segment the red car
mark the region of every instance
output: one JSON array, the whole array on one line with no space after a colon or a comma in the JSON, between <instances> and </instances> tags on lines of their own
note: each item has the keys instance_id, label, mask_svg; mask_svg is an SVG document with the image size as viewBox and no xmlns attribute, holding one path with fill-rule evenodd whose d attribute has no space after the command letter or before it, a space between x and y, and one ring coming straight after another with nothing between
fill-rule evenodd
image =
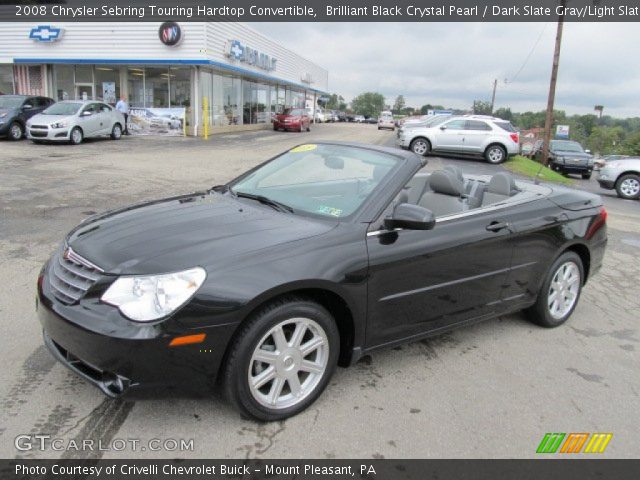
<instances>
[{"instance_id":1,"label":"red car","mask_svg":"<svg viewBox=\"0 0 640 480\"><path fill-rule=\"evenodd\" d=\"M302 132L303 130L310 131L310 117L305 109L285 109L283 113L275 116L273 123L273 128L277 131L281 129Z\"/></svg>"}]
</instances>

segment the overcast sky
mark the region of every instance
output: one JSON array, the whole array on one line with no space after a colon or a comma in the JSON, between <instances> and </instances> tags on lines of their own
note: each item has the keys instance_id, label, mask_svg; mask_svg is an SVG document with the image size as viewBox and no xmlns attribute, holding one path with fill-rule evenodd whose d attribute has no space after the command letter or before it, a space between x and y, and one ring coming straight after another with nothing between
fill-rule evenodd
<instances>
[{"instance_id":1,"label":"overcast sky","mask_svg":"<svg viewBox=\"0 0 640 480\"><path fill-rule=\"evenodd\" d=\"M499 79L495 107L510 106L514 111L543 110L546 103L556 29L556 23L252 23L252 27L268 35L285 46L329 70L329 90L344 95L347 100L364 91L377 91L384 94L389 105L398 94L404 95L408 106L418 107L427 103L459 108L469 108L474 99L490 100L493 79ZM637 23L565 23L555 108L571 113L592 113L595 104L605 105L605 114L622 117L640 115L640 63L638 59L639 36ZM518 73L533 48L532 53L522 70Z\"/></svg>"}]
</instances>

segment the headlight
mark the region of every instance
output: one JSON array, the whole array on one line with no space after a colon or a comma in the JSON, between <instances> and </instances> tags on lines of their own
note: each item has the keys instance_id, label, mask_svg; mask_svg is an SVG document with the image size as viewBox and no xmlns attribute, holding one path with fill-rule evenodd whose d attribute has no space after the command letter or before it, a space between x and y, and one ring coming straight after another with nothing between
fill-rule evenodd
<instances>
[{"instance_id":1,"label":"headlight","mask_svg":"<svg viewBox=\"0 0 640 480\"><path fill-rule=\"evenodd\" d=\"M64 120L66 121L61 121L56 123L50 124L51 128L64 128L68 126L68 121Z\"/></svg>"},{"instance_id":2,"label":"headlight","mask_svg":"<svg viewBox=\"0 0 640 480\"><path fill-rule=\"evenodd\" d=\"M169 315L189 300L198 290L206 278L206 272L201 266L185 271L167 274L146 276L123 276L118 278L107 290L101 298L102 302L117 306L122 314L134 321L146 322L156 320Z\"/></svg>"},{"instance_id":3,"label":"headlight","mask_svg":"<svg viewBox=\"0 0 640 480\"><path fill-rule=\"evenodd\" d=\"M3 118L7 116L7 115L6 111L5 113L0 113L0 118Z\"/></svg>"}]
</instances>

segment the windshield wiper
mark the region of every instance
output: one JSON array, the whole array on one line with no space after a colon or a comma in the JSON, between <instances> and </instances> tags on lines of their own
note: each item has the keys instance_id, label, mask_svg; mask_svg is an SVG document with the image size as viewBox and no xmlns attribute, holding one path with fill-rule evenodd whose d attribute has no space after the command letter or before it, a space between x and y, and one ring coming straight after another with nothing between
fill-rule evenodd
<instances>
[{"instance_id":1,"label":"windshield wiper","mask_svg":"<svg viewBox=\"0 0 640 480\"><path fill-rule=\"evenodd\" d=\"M288 205L269 198L261 195L257 195L249 193L243 192L233 192L230 188L230 191L238 197L252 199L257 201L263 204L270 206L275 209L281 211L285 211L290 213L294 213L294 209Z\"/></svg>"}]
</instances>

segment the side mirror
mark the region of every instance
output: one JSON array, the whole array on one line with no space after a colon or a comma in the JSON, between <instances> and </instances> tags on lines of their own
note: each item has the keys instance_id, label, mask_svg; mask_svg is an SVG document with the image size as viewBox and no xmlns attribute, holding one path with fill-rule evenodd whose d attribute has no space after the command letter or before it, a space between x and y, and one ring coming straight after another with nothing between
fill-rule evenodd
<instances>
[{"instance_id":1,"label":"side mirror","mask_svg":"<svg viewBox=\"0 0 640 480\"><path fill-rule=\"evenodd\" d=\"M402 228L412 230L429 230L434 228L436 221L435 217L432 211L420 206L406 203L401 203L396 206L392 214L384 219L384 225L389 231L398 228Z\"/></svg>"},{"instance_id":2,"label":"side mirror","mask_svg":"<svg viewBox=\"0 0 640 480\"><path fill-rule=\"evenodd\" d=\"M446 131L447 127L446 125L442 125L441 127L440 125L440 129L444 131L445 129Z\"/></svg>"},{"instance_id":3,"label":"side mirror","mask_svg":"<svg viewBox=\"0 0 640 480\"><path fill-rule=\"evenodd\" d=\"M84 111L83 111L81 115L86 117L87 116L91 116L92 114L92 112L88 110Z\"/></svg>"}]
</instances>

